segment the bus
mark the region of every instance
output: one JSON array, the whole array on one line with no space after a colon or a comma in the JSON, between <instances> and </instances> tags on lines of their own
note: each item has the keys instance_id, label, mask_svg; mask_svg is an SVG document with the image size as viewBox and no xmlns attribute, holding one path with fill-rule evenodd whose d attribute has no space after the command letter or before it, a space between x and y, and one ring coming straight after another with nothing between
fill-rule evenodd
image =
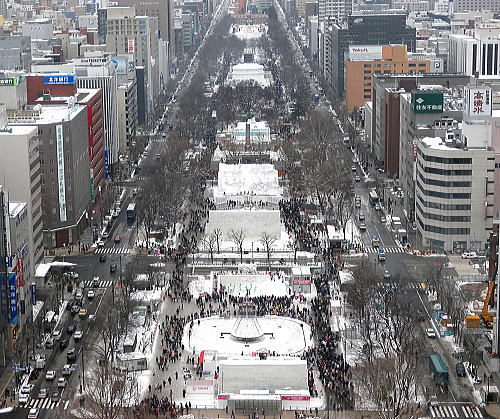
<instances>
[{"instance_id":1,"label":"bus","mask_svg":"<svg viewBox=\"0 0 500 419\"><path fill-rule=\"evenodd\" d=\"M378 203L379 203L379 198L375 190L369 192L369 200L370 204L374 206L375 205Z\"/></svg>"},{"instance_id":2,"label":"bus","mask_svg":"<svg viewBox=\"0 0 500 419\"><path fill-rule=\"evenodd\" d=\"M136 203L132 203L128 205L127 210L127 219L131 220L135 219L136 213Z\"/></svg>"},{"instance_id":3,"label":"bus","mask_svg":"<svg viewBox=\"0 0 500 419\"><path fill-rule=\"evenodd\" d=\"M435 383L443 386L448 385L449 379L449 375L448 370L443 360L439 354L432 354L429 358L429 369L430 367L432 377Z\"/></svg>"}]
</instances>

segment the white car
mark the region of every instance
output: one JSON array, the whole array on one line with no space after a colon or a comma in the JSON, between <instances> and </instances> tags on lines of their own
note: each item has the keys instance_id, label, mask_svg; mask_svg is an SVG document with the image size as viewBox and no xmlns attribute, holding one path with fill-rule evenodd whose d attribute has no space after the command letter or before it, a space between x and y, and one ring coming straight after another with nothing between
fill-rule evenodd
<instances>
[{"instance_id":1,"label":"white car","mask_svg":"<svg viewBox=\"0 0 500 419\"><path fill-rule=\"evenodd\" d=\"M20 405L24 405L24 404L28 403L30 396L31 395L24 393L20 393L22 394L19 394L18 402Z\"/></svg>"},{"instance_id":2,"label":"white car","mask_svg":"<svg viewBox=\"0 0 500 419\"><path fill-rule=\"evenodd\" d=\"M67 383L66 378L62 377L60 378L59 378L57 383L57 387L62 388L64 388L65 387Z\"/></svg>"},{"instance_id":3,"label":"white car","mask_svg":"<svg viewBox=\"0 0 500 419\"><path fill-rule=\"evenodd\" d=\"M466 252L461 255L461 257L464 259L473 259L477 258L477 256L476 252Z\"/></svg>"},{"instance_id":4,"label":"white car","mask_svg":"<svg viewBox=\"0 0 500 419\"><path fill-rule=\"evenodd\" d=\"M97 244L97 247L104 247L105 245L105 241L103 239L99 239L96 244Z\"/></svg>"},{"instance_id":5,"label":"white car","mask_svg":"<svg viewBox=\"0 0 500 419\"><path fill-rule=\"evenodd\" d=\"M74 334L73 336L75 340L78 340L82 338L83 336L83 331L79 330L77 330Z\"/></svg>"},{"instance_id":6,"label":"white car","mask_svg":"<svg viewBox=\"0 0 500 419\"><path fill-rule=\"evenodd\" d=\"M54 380L56 375L55 372L56 371L51 370L46 372L46 377L45 375L46 380Z\"/></svg>"},{"instance_id":7,"label":"white car","mask_svg":"<svg viewBox=\"0 0 500 419\"><path fill-rule=\"evenodd\" d=\"M26 384L21 387L20 392L22 394L28 394L33 390L34 386L34 384Z\"/></svg>"},{"instance_id":8,"label":"white car","mask_svg":"<svg viewBox=\"0 0 500 419\"><path fill-rule=\"evenodd\" d=\"M87 294L87 298L89 299L93 299L95 295L95 291L93 290L89 290Z\"/></svg>"},{"instance_id":9,"label":"white car","mask_svg":"<svg viewBox=\"0 0 500 419\"><path fill-rule=\"evenodd\" d=\"M436 336L436 332L432 328L428 328L427 330L426 328L426 333L428 338L433 339L435 339L437 335Z\"/></svg>"}]
</instances>

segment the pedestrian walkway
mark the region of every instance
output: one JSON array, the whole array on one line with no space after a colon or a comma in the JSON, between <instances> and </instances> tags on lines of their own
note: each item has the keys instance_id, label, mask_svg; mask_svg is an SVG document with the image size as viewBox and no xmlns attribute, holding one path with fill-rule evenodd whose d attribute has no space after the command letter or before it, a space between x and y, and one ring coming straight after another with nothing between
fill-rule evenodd
<instances>
[{"instance_id":1,"label":"pedestrian walkway","mask_svg":"<svg viewBox=\"0 0 500 419\"><path fill-rule=\"evenodd\" d=\"M97 248L95 252L97 254L125 254L132 253L132 249L124 246L122 247L105 247Z\"/></svg>"},{"instance_id":2,"label":"pedestrian walkway","mask_svg":"<svg viewBox=\"0 0 500 419\"><path fill-rule=\"evenodd\" d=\"M385 247L381 246L380 249L384 249L386 253L404 253L405 251L403 248L395 246L387 247ZM365 252L370 253L378 253L379 247L375 247L371 246L372 247L367 247L365 248Z\"/></svg>"},{"instance_id":3,"label":"pedestrian walkway","mask_svg":"<svg viewBox=\"0 0 500 419\"><path fill-rule=\"evenodd\" d=\"M109 280L105 280L107 281L100 281L98 287L95 288L105 288L110 287L113 283L115 281ZM87 288L92 288L92 280L87 280L86 281L82 281L84 284L86 289Z\"/></svg>"},{"instance_id":4,"label":"pedestrian walkway","mask_svg":"<svg viewBox=\"0 0 500 419\"><path fill-rule=\"evenodd\" d=\"M49 398L44 398L46 399L31 399L26 406L29 409L33 408L44 409L55 409L59 407L62 402L63 404L63 409L65 410L67 409L69 404L69 400L63 402L60 398L57 402L53 401Z\"/></svg>"},{"instance_id":5,"label":"pedestrian walkway","mask_svg":"<svg viewBox=\"0 0 500 419\"><path fill-rule=\"evenodd\" d=\"M483 415L478 407L466 405L450 405L452 404L444 405L445 404L437 406L431 406L430 409L431 418L483 418Z\"/></svg>"}]
</instances>

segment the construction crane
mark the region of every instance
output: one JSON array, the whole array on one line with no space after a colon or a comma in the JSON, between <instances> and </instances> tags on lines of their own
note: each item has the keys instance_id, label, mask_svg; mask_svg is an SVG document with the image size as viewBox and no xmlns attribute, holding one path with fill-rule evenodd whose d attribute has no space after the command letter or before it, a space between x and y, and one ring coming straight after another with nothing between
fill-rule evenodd
<instances>
[{"instance_id":1,"label":"construction crane","mask_svg":"<svg viewBox=\"0 0 500 419\"><path fill-rule=\"evenodd\" d=\"M493 300L496 277L497 273L498 257L498 225L494 225L494 232L490 233L489 244L489 254L488 285L488 289L487 293L480 316L485 326L489 328L493 328L493 321L495 314L489 312L489 308L494 302Z\"/></svg>"}]
</instances>

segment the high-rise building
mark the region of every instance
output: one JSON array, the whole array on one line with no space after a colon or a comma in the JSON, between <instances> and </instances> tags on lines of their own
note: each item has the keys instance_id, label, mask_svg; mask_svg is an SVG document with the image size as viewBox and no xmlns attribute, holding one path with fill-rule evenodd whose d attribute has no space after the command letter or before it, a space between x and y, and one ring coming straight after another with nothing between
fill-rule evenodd
<instances>
[{"instance_id":1,"label":"high-rise building","mask_svg":"<svg viewBox=\"0 0 500 419\"><path fill-rule=\"evenodd\" d=\"M119 0L118 3L121 6L134 6L138 16L146 16L157 19L158 25L159 37L173 46L175 42L174 25L174 0ZM173 48L170 48L169 54L169 62L172 62L174 58L174 53Z\"/></svg>"},{"instance_id":2,"label":"high-rise building","mask_svg":"<svg viewBox=\"0 0 500 419\"><path fill-rule=\"evenodd\" d=\"M40 158L41 188L44 241L46 248L60 247L66 244L77 243L88 221L87 219L90 200L88 140L89 129L87 107L76 104L76 100L64 106L56 105L37 105L31 109L13 111L9 112L9 126L19 126L36 127L38 131Z\"/></svg>"},{"instance_id":3,"label":"high-rise building","mask_svg":"<svg viewBox=\"0 0 500 419\"><path fill-rule=\"evenodd\" d=\"M155 100L159 93L159 63L158 40L158 22L156 18L152 18L145 16L137 16L134 7L110 7L107 13L107 24L106 47L108 51L118 54L134 54L136 66L140 66L144 67L145 75L145 90L147 94L146 110L148 117L154 107Z\"/></svg>"},{"instance_id":4,"label":"high-rise building","mask_svg":"<svg viewBox=\"0 0 500 419\"><path fill-rule=\"evenodd\" d=\"M341 22L345 21L352 11L352 0L318 0L318 16L320 23L327 22ZM305 4L304 9L305 11Z\"/></svg>"},{"instance_id":5,"label":"high-rise building","mask_svg":"<svg viewBox=\"0 0 500 419\"><path fill-rule=\"evenodd\" d=\"M473 30L468 30L463 34L449 34L449 46L448 69L451 72L462 73L479 78L500 78L500 59L499 55L500 43L500 27L480 27Z\"/></svg>"},{"instance_id":6,"label":"high-rise building","mask_svg":"<svg viewBox=\"0 0 500 419\"><path fill-rule=\"evenodd\" d=\"M347 19L347 22L342 24L337 23L326 26L320 37L321 48L320 57L320 64L323 73L328 82L332 85L340 96L344 94L344 56L349 46L402 44L406 45L409 51L414 51L416 44L416 35L415 28L409 27L406 23L406 14L405 10L395 10L353 12Z\"/></svg>"},{"instance_id":7,"label":"high-rise building","mask_svg":"<svg viewBox=\"0 0 500 419\"><path fill-rule=\"evenodd\" d=\"M441 73L444 66L443 60L426 56L423 54L414 55L408 54L406 45L394 45L378 46L370 45L364 46L349 46L345 59L345 86L346 108L349 113L355 108L361 108L365 102L372 100L372 74L431 73Z\"/></svg>"},{"instance_id":8,"label":"high-rise building","mask_svg":"<svg viewBox=\"0 0 500 419\"><path fill-rule=\"evenodd\" d=\"M28 207L27 221L29 230L28 249L30 263L28 268L31 277L35 278L35 266L43 261L44 250L43 241L43 235L41 175L38 132L37 127L31 126L9 125L7 118L7 111L4 106L0 106L0 145L3 151L0 155L0 173L4 186L9 189L9 198L13 201L26 202Z\"/></svg>"}]
</instances>

